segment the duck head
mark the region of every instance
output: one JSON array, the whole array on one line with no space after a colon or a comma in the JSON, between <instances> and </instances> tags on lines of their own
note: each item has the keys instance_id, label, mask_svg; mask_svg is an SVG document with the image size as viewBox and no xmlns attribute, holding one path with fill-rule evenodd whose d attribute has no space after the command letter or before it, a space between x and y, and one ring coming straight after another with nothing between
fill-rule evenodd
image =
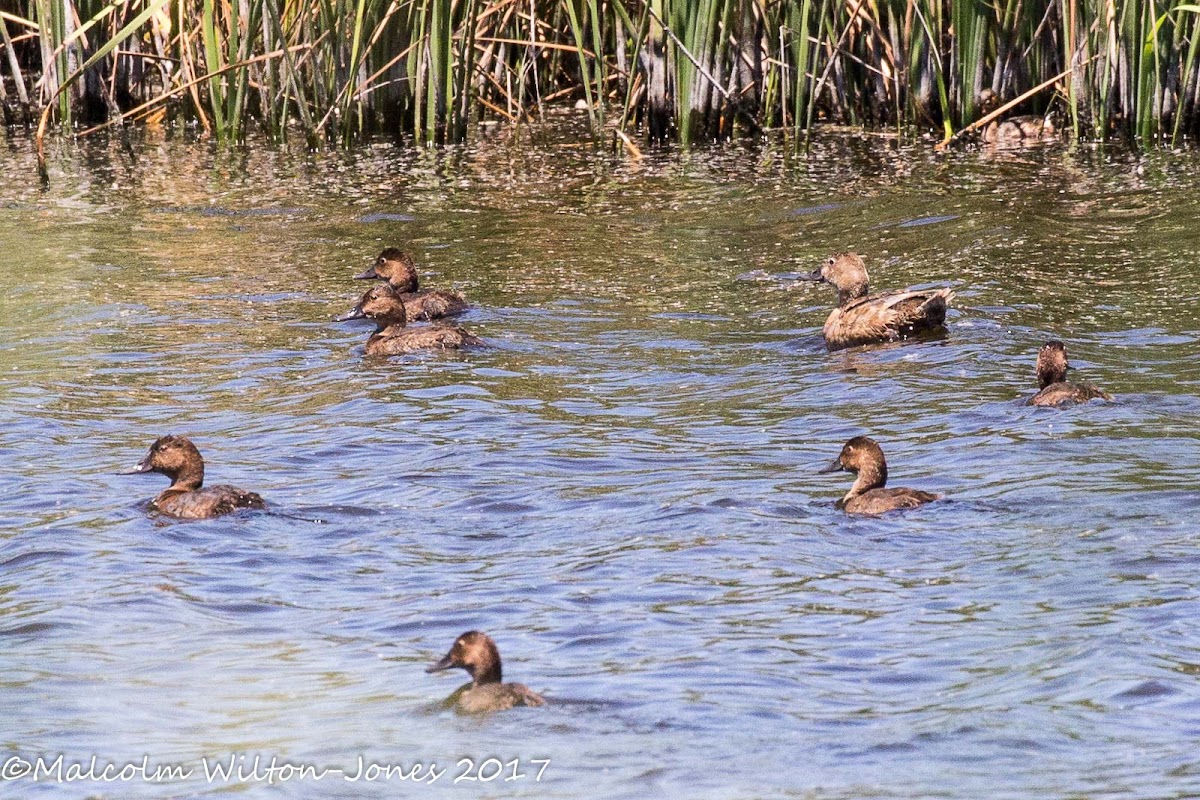
<instances>
[{"instance_id":1,"label":"duck head","mask_svg":"<svg viewBox=\"0 0 1200 800\"><path fill-rule=\"evenodd\" d=\"M427 674L454 668L461 668L469 672L475 684L500 683L502 679L502 670L499 652L493 640L484 633L477 631L469 631L459 636L446 656L426 669Z\"/></svg>"},{"instance_id":2,"label":"duck head","mask_svg":"<svg viewBox=\"0 0 1200 800\"><path fill-rule=\"evenodd\" d=\"M414 260L408 252L396 248L390 247L383 250L372 265L366 270L354 278L359 279L378 279L386 281L401 293L412 293L418 290L418 278Z\"/></svg>"},{"instance_id":3,"label":"duck head","mask_svg":"<svg viewBox=\"0 0 1200 800\"><path fill-rule=\"evenodd\" d=\"M203 460L198 450L190 440L182 436L168 435L159 438L151 446L146 455L129 474L157 472L170 477L174 486L183 483L193 490L202 487L204 472Z\"/></svg>"},{"instance_id":4,"label":"duck head","mask_svg":"<svg viewBox=\"0 0 1200 800\"><path fill-rule=\"evenodd\" d=\"M882 448L872 439L865 436L857 436L846 442L839 455L830 465L823 469L820 473L830 473L838 471L852 472L858 476L855 485L860 491L872 488L880 488L886 485L887 477L887 467Z\"/></svg>"},{"instance_id":5,"label":"duck head","mask_svg":"<svg viewBox=\"0 0 1200 800\"><path fill-rule=\"evenodd\" d=\"M1000 104L999 98L993 90L989 89L983 89L976 98L976 102L981 116L989 114L999 108Z\"/></svg>"},{"instance_id":6,"label":"duck head","mask_svg":"<svg viewBox=\"0 0 1200 800\"><path fill-rule=\"evenodd\" d=\"M868 294L869 290L869 277L862 259L854 252L832 254L815 272L800 276L802 280L830 283L839 291L839 305Z\"/></svg>"},{"instance_id":7,"label":"duck head","mask_svg":"<svg viewBox=\"0 0 1200 800\"><path fill-rule=\"evenodd\" d=\"M397 290L389 284L385 283L373 287L364 293L358 304L350 311L335 321L343 321L368 318L376 322L380 329L392 326L403 327L408 323L404 303Z\"/></svg>"},{"instance_id":8,"label":"duck head","mask_svg":"<svg viewBox=\"0 0 1200 800\"><path fill-rule=\"evenodd\" d=\"M1055 383L1067 381L1067 372L1070 368L1063 342L1056 340L1050 340L1043 344L1039 351L1036 364L1036 371L1040 389Z\"/></svg>"}]
</instances>

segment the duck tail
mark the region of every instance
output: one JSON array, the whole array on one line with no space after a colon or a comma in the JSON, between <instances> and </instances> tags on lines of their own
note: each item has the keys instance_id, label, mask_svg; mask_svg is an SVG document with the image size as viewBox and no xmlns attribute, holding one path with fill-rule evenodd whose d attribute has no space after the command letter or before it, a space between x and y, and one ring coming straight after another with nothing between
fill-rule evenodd
<instances>
[{"instance_id":1,"label":"duck tail","mask_svg":"<svg viewBox=\"0 0 1200 800\"><path fill-rule=\"evenodd\" d=\"M955 297L954 291L949 288L943 288L932 293L921 305L919 311L922 313L927 313L939 311L944 315L945 309Z\"/></svg>"}]
</instances>

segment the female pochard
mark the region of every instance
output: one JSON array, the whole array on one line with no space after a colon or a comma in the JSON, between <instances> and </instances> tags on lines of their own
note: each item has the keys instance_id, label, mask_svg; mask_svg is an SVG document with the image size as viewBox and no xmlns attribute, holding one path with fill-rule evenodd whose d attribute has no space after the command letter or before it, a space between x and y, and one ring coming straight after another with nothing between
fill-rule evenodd
<instances>
[{"instance_id":1,"label":"female pochard","mask_svg":"<svg viewBox=\"0 0 1200 800\"><path fill-rule=\"evenodd\" d=\"M355 278L360 280L375 279L384 280L396 290L404 302L408 319L413 321L430 320L461 314L469 310L469 304L460 296L450 292L419 289L419 281L414 260L410 254L397 248L390 247L383 250L371 266Z\"/></svg>"},{"instance_id":2,"label":"female pochard","mask_svg":"<svg viewBox=\"0 0 1200 800\"><path fill-rule=\"evenodd\" d=\"M440 324L414 328L407 328L406 305L400 294L389 284L381 284L365 292L357 306L337 320L370 319L376 323L378 330L366 341L365 352L369 355L398 355L428 349L457 349L469 346L480 346L485 344L482 340L460 327Z\"/></svg>"},{"instance_id":3,"label":"female pochard","mask_svg":"<svg viewBox=\"0 0 1200 800\"><path fill-rule=\"evenodd\" d=\"M502 671L500 655L494 641L484 633L477 631L470 631L459 636L446 656L426 669L427 674L454 668L463 668L471 677L473 681L458 690L448 699L458 710L469 713L489 713L519 706L543 706L546 701L523 684L502 682Z\"/></svg>"},{"instance_id":4,"label":"female pochard","mask_svg":"<svg viewBox=\"0 0 1200 800\"><path fill-rule=\"evenodd\" d=\"M151 508L169 516L185 519L207 519L243 509L262 509L266 506L261 495L228 485L204 486L204 462L198 450L190 440L182 436L168 435L155 440L147 454L130 474L156 472L166 475L173 482L151 503Z\"/></svg>"},{"instance_id":5,"label":"female pochard","mask_svg":"<svg viewBox=\"0 0 1200 800\"><path fill-rule=\"evenodd\" d=\"M823 334L828 350L834 350L861 345L895 341L939 330L944 327L947 306L955 294L948 288L898 291L869 294L869 278L863 261L855 252L834 254L817 270L802 278L832 284L838 291L838 307L831 312L823 326Z\"/></svg>"},{"instance_id":6,"label":"female pochard","mask_svg":"<svg viewBox=\"0 0 1200 800\"><path fill-rule=\"evenodd\" d=\"M1111 396L1090 383L1072 383L1067 381L1067 372L1071 368L1068 362L1064 344L1057 340L1049 340L1039 350L1036 365L1036 370L1040 391L1029 400L1027 404L1041 406L1061 406L1087 402L1094 399L1112 400Z\"/></svg>"},{"instance_id":7,"label":"female pochard","mask_svg":"<svg viewBox=\"0 0 1200 800\"><path fill-rule=\"evenodd\" d=\"M914 508L941 498L941 495L908 488L885 488L888 476L887 466L882 449L875 441L865 436L858 436L849 440L843 447L839 455L823 472L847 471L856 474L856 480L848 493L834 505L850 514L878 515L893 510Z\"/></svg>"}]
</instances>

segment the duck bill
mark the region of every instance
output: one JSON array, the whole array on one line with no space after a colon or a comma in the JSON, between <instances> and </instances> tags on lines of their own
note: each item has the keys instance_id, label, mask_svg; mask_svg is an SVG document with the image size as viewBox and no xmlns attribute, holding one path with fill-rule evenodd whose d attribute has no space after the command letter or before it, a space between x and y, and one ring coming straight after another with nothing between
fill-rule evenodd
<instances>
[{"instance_id":1,"label":"duck bill","mask_svg":"<svg viewBox=\"0 0 1200 800\"><path fill-rule=\"evenodd\" d=\"M373 264L367 269L361 273L355 276L356 280L376 279L380 277Z\"/></svg>"},{"instance_id":2,"label":"duck bill","mask_svg":"<svg viewBox=\"0 0 1200 800\"><path fill-rule=\"evenodd\" d=\"M818 474L826 474L840 471L844 469L839 458L835 459L828 465L818 471Z\"/></svg>"},{"instance_id":3,"label":"duck bill","mask_svg":"<svg viewBox=\"0 0 1200 800\"><path fill-rule=\"evenodd\" d=\"M335 321L340 322L367 318L366 317L360 304L345 314L336 318Z\"/></svg>"},{"instance_id":4,"label":"duck bill","mask_svg":"<svg viewBox=\"0 0 1200 800\"><path fill-rule=\"evenodd\" d=\"M153 471L149 456L140 461L132 470L124 472L117 473L123 475L130 475L147 473Z\"/></svg>"},{"instance_id":5,"label":"duck bill","mask_svg":"<svg viewBox=\"0 0 1200 800\"><path fill-rule=\"evenodd\" d=\"M796 279L800 281L819 282L824 282L820 267L812 272L808 273L801 273L796 276Z\"/></svg>"},{"instance_id":6,"label":"duck bill","mask_svg":"<svg viewBox=\"0 0 1200 800\"><path fill-rule=\"evenodd\" d=\"M448 654L437 662L431 665L426 668L426 673L433 673L442 671L453 668L455 666L452 661L451 655Z\"/></svg>"}]
</instances>

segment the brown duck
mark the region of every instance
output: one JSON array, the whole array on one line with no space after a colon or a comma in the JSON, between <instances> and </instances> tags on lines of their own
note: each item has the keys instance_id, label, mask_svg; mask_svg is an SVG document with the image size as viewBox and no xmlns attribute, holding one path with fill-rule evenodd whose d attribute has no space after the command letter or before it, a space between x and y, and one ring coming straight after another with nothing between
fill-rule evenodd
<instances>
[{"instance_id":1,"label":"brown duck","mask_svg":"<svg viewBox=\"0 0 1200 800\"><path fill-rule=\"evenodd\" d=\"M883 292L869 295L869 278L863 261L855 252L834 254L816 271L801 278L831 284L838 290L838 307L831 312L823 326L823 336L830 351L861 345L903 340L918 335L943 329L947 305L955 296L950 288Z\"/></svg>"},{"instance_id":2,"label":"brown duck","mask_svg":"<svg viewBox=\"0 0 1200 800\"><path fill-rule=\"evenodd\" d=\"M941 495L908 488L885 488L888 475L886 463L882 449L874 440L864 436L859 436L851 439L845 444L839 456L821 473L844 471L855 473L856 479L851 490L834 505L850 514L876 515L895 510L914 508L941 498Z\"/></svg>"},{"instance_id":3,"label":"brown duck","mask_svg":"<svg viewBox=\"0 0 1200 800\"><path fill-rule=\"evenodd\" d=\"M427 674L454 668L463 668L472 678L472 682L460 688L446 701L462 712L479 714L505 710L518 706L543 706L546 701L523 684L502 682L502 667L498 648L490 637L480 631L470 631L459 636L446 656L426 669Z\"/></svg>"},{"instance_id":4,"label":"brown duck","mask_svg":"<svg viewBox=\"0 0 1200 800\"><path fill-rule=\"evenodd\" d=\"M1094 399L1112 400L1111 396L1092 384L1086 383L1073 384L1067 381L1067 372L1070 368L1064 344L1057 340L1049 340L1040 348L1037 359L1036 368L1040 391L1028 401L1028 405L1047 406L1060 406L1087 402Z\"/></svg>"},{"instance_id":5,"label":"brown duck","mask_svg":"<svg viewBox=\"0 0 1200 800\"><path fill-rule=\"evenodd\" d=\"M1007 145L1016 145L1045 138L1054 138L1059 133L1049 119L1032 115L1025 115L996 120L986 125L980 133L983 142ZM986 115L997 109L1001 104L996 94L988 88L979 94L978 103L982 115Z\"/></svg>"},{"instance_id":6,"label":"brown duck","mask_svg":"<svg viewBox=\"0 0 1200 800\"><path fill-rule=\"evenodd\" d=\"M460 327L438 324L416 328L407 328L406 305L401 296L391 285L385 283L374 287L365 292L357 306L336 321L342 321L367 318L376 322L377 330L367 341L365 351L367 355L398 355L428 349L458 349L463 347L485 345L483 341Z\"/></svg>"},{"instance_id":7,"label":"brown duck","mask_svg":"<svg viewBox=\"0 0 1200 800\"><path fill-rule=\"evenodd\" d=\"M204 463L199 451L190 440L182 436L169 435L157 439L151 446L147 454L129 474L156 472L166 475L173 483L152 502L151 508L169 516L184 519L206 519L230 513L240 509L262 509L266 506L260 495L227 485L203 487Z\"/></svg>"},{"instance_id":8,"label":"brown duck","mask_svg":"<svg viewBox=\"0 0 1200 800\"><path fill-rule=\"evenodd\" d=\"M431 320L461 314L469 310L469 304L460 296L450 292L431 290L419 290L419 282L414 260L410 254L397 248L390 247L383 250L371 267L354 278L359 279L380 279L388 282L400 294L405 304L408 320Z\"/></svg>"}]
</instances>

